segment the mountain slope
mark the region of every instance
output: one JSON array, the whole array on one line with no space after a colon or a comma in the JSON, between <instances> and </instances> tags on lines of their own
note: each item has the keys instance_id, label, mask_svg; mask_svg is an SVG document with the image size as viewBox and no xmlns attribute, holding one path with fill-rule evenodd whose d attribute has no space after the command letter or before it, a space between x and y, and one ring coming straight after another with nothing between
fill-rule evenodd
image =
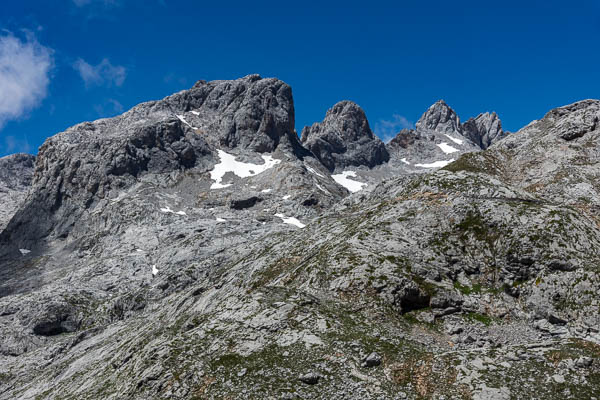
<instances>
[{"instance_id":1,"label":"mountain slope","mask_svg":"<svg viewBox=\"0 0 600 400\"><path fill-rule=\"evenodd\" d=\"M52 138L41 148L30 193L0 239L0 399L98 399L347 398L351 399L422 398L508 399L513 398L591 398L600 389L600 296L600 227L593 216L595 171L594 149L598 147L598 101L586 101L552 111L543 119L483 150L463 137L458 117L440 103L425 114L415 130L399 137L389 162L328 167L293 135L293 103L289 87L279 80L250 76L239 80L202 83L161 101L142 104L119 117L82 124ZM416 158L446 156L439 144L449 137L465 141L458 159L437 172L427 168L401 169L396 162L402 150ZM337 113L332 123L349 143L361 143L369 123L364 116L347 126ZM370 189L351 194L336 182L336 172L354 171L357 179L372 179ZM556 183L557 172L581 159L565 182L590 184L588 207L582 206L581 190ZM354 104L341 103L341 110L356 109ZM549 158L548 164L539 162L542 152Z\"/></svg>"}]
</instances>

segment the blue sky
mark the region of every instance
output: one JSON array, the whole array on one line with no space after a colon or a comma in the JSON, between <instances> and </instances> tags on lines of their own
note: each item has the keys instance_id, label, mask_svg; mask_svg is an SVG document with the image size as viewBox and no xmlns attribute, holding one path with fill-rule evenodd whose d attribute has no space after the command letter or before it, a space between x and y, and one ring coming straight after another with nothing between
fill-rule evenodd
<instances>
[{"instance_id":1,"label":"blue sky","mask_svg":"<svg viewBox=\"0 0 600 400\"><path fill-rule=\"evenodd\" d=\"M232 1L210 2L170 0L22 0L3 2L0 18L0 156L21 151L35 153L46 138L78 122L116 115L141 102L159 98L192 86L196 80L233 79L253 73L282 79L293 87L297 129L321 120L330 106L343 99L353 100L364 108L373 129L384 138L411 124L436 100L445 99L464 120L485 111L497 111L506 129L515 131L555 107L586 98L600 98L600 6L598 1L433 1L357 2L352 1L288 2Z\"/></svg>"}]
</instances>

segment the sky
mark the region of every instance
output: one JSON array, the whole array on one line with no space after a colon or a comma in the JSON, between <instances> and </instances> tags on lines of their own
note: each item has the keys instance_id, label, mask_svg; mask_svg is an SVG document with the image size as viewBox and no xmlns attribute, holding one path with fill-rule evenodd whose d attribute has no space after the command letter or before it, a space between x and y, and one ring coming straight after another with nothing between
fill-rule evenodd
<instances>
[{"instance_id":1,"label":"sky","mask_svg":"<svg viewBox=\"0 0 600 400\"><path fill-rule=\"evenodd\" d=\"M373 131L386 141L401 129L412 126L432 103L442 98L465 120L487 111L497 111L506 130L515 131L554 108L587 98L600 98L600 4L597 0L553 1L375 1L225 1L213 2L170 0L5 0L0 11L0 156L22 151L34 154L45 139L77 123L120 114L141 102L158 99L192 86L197 80L234 79L255 73L265 77L276 77L291 85L294 97L297 130L323 119L327 110L340 100L352 100L364 108Z\"/></svg>"}]
</instances>

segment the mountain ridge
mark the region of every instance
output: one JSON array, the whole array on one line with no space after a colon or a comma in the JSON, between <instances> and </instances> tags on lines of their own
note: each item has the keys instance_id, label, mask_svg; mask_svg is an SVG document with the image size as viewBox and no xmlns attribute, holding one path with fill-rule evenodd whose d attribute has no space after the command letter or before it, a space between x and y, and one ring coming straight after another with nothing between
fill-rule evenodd
<instances>
[{"instance_id":1,"label":"mountain ridge","mask_svg":"<svg viewBox=\"0 0 600 400\"><path fill-rule=\"evenodd\" d=\"M198 82L193 88L155 102L143 103L119 117L80 124L47 140L37 157L31 185L19 185L16 212L0 238L0 399L193 398L460 398L486 399L592 397L600 386L600 312L600 223L597 219L600 100L588 100L561 107L515 133L505 135L496 114L480 114L465 132L457 114L444 102L435 102L413 130L403 131L382 148L358 104L343 102L299 139L293 129L294 111L290 87L278 80L251 75L235 81ZM318 155L303 145L313 136L335 145L335 137L347 137L352 145L335 154L336 147L319 146ZM390 159L382 163L383 149Z\"/></svg>"}]
</instances>

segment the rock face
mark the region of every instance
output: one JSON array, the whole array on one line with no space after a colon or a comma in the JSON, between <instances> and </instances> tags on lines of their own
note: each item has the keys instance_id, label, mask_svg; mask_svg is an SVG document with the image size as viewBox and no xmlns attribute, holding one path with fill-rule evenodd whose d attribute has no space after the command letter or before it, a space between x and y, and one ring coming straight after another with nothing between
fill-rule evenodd
<instances>
[{"instance_id":1,"label":"rock face","mask_svg":"<svg viewBox=\"0 0 600 400\"><path fill-rule=\"evenodd\" d=\"M28 154L16 154L0 158L0 233L15 213L17 208L23 201L31 184L34 170L35 157Z\"/></svg>"},{"instance_id":2,"label":"rock face","mask_svg":"<svg viewBox=\"0 0 600 400\"><path fill-rule=\"evenodd\" d=\"M600 224L597 217L599 190L600 102L589 100L562 107L482 151L461 133L458 117L440 104L429 110L414 130L404 131L387 146L395 151L389 161L372 167L343 163L358 147L346 146L346 153L330 153L334 168L356 168L335 175L292 135L293 103L283 82L251 76L239 80L203 83L161 101L143 104L118 117L79 125L49 139L38 154L33 182L0 241L0 399L62 398L67 399L128 398L134 399L311 398L320 399L443 398L592 398L600 389L600 312ZM323 125L348 142L370 148L368 124L352 104L343 103ZM376 183L351 195L338 182L354 188L363 171ZM25 177L20 166L1 178L7 183ZM444 169L415 165L453 159ZM397 158L403 150L409 166ZM16 186L28 187L26 178ZM303 142L311 143L312 130Z\"/></svg>"},{"instance_id":3,"label":"rock face","mask_svg":"<svg viewBox=\"0 0 600 400\"><path fill-rule=\"evenodd\" d=\"M445 133L461 132L461 126L459 118L453 109L452 109L442 100L440 100L435 103L426 111L415 125L418 131L423 131L427 130Z\"/></svg>"},{"instance_id":4,"label":"rock face","mask_svg":"<svg viewBox=\"0 0 600 400\"><path fill-rule=\"evenodd\" d=\"M507 135L502 129L501 121L495 112L491 113L484 113L479 115L475 118L471 118L462 125L462 135L466 137L479 147L484 150Z\"/></svg>"},{"instance_id":5,"label":"rock face","mask_svg":"<svg viewBox=\"0 0 600 400\"><path fill-rule=\"evenodd\" d=\"M416 124L416 130L421 132L432 131L448 134L457 134L465 137L481 149L485 150L494 143L505 137L507 133L502 130L501 122L498 116L495 112L490 113L488 112L480 114L476 117L472 118L461 124L460 120L455 111L446 104L443 100L439 100L426 111Z\"/></svg>"},{"instance_id":6,"label":"rock face","mask_svg":"<svg viewBox=\"0 0 600 400\"><path fill-rule=\"evenodd\" d=\"M325 118L321 123L317 123L303 129L301 137L302 144L308 148L330 171L340 170L350 166L366 166L371 168L389 161L389 155L382 141L374 135L370 128L367 118L363 110L355 103L348 101L341 101L328 110Z\"/></svg>"}]
</instances>

